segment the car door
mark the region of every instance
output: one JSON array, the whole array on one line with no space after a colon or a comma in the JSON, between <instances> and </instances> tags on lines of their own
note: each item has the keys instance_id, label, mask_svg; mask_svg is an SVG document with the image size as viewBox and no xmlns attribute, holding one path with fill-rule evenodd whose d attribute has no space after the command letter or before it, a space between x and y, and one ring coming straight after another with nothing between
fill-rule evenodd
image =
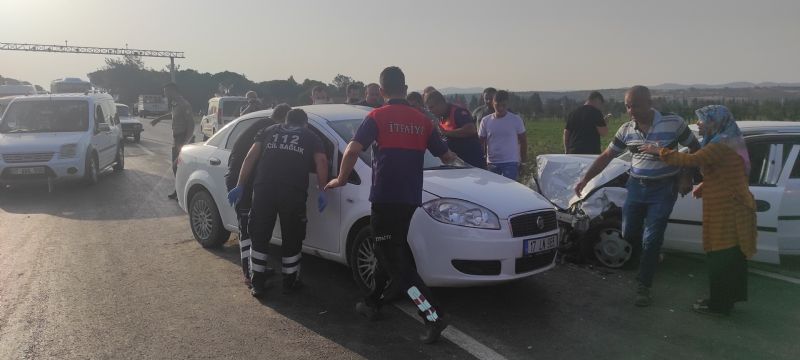
<instances>
[{"instance_id":1,"label":"car door","mask_svg":"<svg viewBox=\"0 0 800 360\"><path fill-rule=\"evenodd\" d=\"M326 195L328 203L326 208L321 214L318 210L317 198L319 194L317 174L310 172L307 205L307 237L303 245L317 249L337 254L342 252L340 235L342 198L342 188L330 189L326 191ZM328 162L328 181L337 175L339 162L338 156L339 150L332 139L337 139L321 125L310 121L309 127L322 141Z\"/></svg>"},{"instance_id":2,"label":"car door","mask_svg":"<svg viewBox=\"0 0 800 360\"><path fill-rule=\"evenodd\" d=\"M800 255L800 219L800 144L800 137L794 137L794 146L788 158L787 164L792 164L791 169L786 169L789 175L785 181L785 191L778 217L778 234L779 248L782 255Z\"/></svg>"},{"instance_id":3,"label":"car door","mask_svg":"<svg viewBox=\"0 0 800 360\"><path fill-rule=\"evenodd\" d=\"M96 104L95 109L94 124L95 122L94 133L92 140L92 144L98 155L98 161L100 169L104 168L112 161L115 154L115 145L112 140L114 135L111 129L111 124L108 120L103 108L100 104Z\"/></svg>"}]
</instances>

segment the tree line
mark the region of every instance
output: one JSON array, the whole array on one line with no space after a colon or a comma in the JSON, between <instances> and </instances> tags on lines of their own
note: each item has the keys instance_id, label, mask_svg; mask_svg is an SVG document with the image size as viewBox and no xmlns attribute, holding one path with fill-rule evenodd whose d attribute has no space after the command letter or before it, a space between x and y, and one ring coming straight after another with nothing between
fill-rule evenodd
<instances>
[{"instance_id":1,"label":"tree line","mask_svg":"<svg viewBox=\"0 0 800 360\"><path fill-rule=\"evenodd\" d=\"M255 90L267 105L285 102L293 106L310 104L310 90L318 85L326 87L329 95L336 102L344 102L346 87L353 82L363 88L364 83L345 75L339 74L329 82L309 79L297 82L292 75L288 79L253 82L242 74L226 71L214 74L202 73L192 69L176 71L176 80L183 94L196 110L205 109L208 99L218 95L243 95L250 90ZM694 110L706 105L721 104L728 106L738 119L759 120L800 120L800 98L764 99L751 99L740 97L721 97L717 98L701 97L654 97L654 107L662 111L673 112L689 120L694 119ZM170 81L170 73L165 69L159 70L146 68L139 57L127 56L122 58L106 58L104 67L88 74L91 82L96 86L107 90L116 96L121 103L134 104L140 94L160 94L162 85ZM528 93L512 93L509 102L510 109L526 117L536 119L566 118L567 114L583 104L583 100L572 97L548 98L543 100L538 92ZM482 104L481 94L449 94L448 100L472 110ZM609 97L606 102L606 112L620 116L626 112L623 100Z\"/></svg>"}]
</instances>

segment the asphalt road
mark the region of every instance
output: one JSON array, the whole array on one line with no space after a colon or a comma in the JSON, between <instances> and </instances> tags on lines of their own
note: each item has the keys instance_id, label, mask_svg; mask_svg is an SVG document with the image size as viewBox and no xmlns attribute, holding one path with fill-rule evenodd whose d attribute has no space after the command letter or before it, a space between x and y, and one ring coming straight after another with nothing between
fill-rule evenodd
<instances>
[{"instance_id":1,"label":"asphalt road","mask_svg":"<svg viewBox=\"0 0 800 360\"><path fill-rule=\"evenodd\" d=\"M730 318L712 318L692 313L690 304L706 292L706 273L702 257L668 253L657 275L654 306L642 309L632 306L635 273L564 264L551 271L511 284L480 288L434 289L459 335L428 347L416 340L422 325L400 309L388 306L386 320L367 324L351 310L359 295L346 267L310 256L304 257L303 276L307 286L301 293L286 296L273 289L262 302L251 298L241 281L238 247L233 237L221 250L204 250L194 241L184 212L164 195L172 191L173 180L168 159L171 139L168 121L154 128L147 125L140 144L126 143L126 170L121 173L106 172L91 189L79 184L60 184L52 194L40 185L0 190L0 359L37 358L124 358L415 359L468 359L473 357L519 359L695 359L796 359L800 353L800 284L753 274L749 277L751 301L738 306Z\"/></svg>"}]
</instances>

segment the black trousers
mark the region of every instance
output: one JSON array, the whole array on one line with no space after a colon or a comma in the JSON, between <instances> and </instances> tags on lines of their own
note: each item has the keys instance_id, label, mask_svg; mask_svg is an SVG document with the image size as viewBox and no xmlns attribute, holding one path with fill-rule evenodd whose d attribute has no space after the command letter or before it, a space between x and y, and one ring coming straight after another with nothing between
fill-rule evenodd
<instances>
[{"instance_id":1,"label":"black trousers","mask_svg":"<svg viewBox=\"0 0 800 360\"><path fill-rule=\"evenodd\" d=\"M269 244L277 218L280 218L282 244L281 248L282 266L283 277L291 277L295 279L299 276L302 245L306 235L306 202L307 194L296 190L276 188L262 185L254 185L253 190L252 207L250 212L249 227L251 238L251 263L252 281L256 283L263 280L267 263Z\"/></svg>"},{"instance_id":2,"label":"black trousers","mask_svg":"<svg viewBox=\"0 0 800 360\"><path fill-rule=\"evenodd\" d=\"M242 198L236 206L235 208L237 216L239 231L239 242L242 270L245 277L250 278L250 250L252 242L249 230L249 215L251 208L252 191L249 186L245 186L243 193ZM227 189L229 191L237 185L234 183L226 183Z\"/></svg>"},{"instance_id":3,"label":"black trousers","mask_svg":"<svg viewBox=\"0 0 800 360\"><path fill-rule=\"evenodd\" d=\"M391 279L396 287L410 298L418 308L423 319L428 322L436 321L441 315L441 310L434 300L431 292L417 272L407 238L410 222L418 206L405 204L388 204L372 203L371 229L375 240L375 254L377 258L377 264L375 276L375 288L367 296L365 300L368 305L380 308L387 283Z\"/></svg>"},{"instance_id":4,"label":"black trousers","mask_svg":"<svg viewBox=\"0 0 800 360\"><path fill-rule=\"evenodd\" d=\"M708 252L709 276L709 285L710 289L709 306L712 310L725 313L729 313L733 307L734 303L747 300L747 261L739 246L727 249Z\"/></svg>"}]
</instances>

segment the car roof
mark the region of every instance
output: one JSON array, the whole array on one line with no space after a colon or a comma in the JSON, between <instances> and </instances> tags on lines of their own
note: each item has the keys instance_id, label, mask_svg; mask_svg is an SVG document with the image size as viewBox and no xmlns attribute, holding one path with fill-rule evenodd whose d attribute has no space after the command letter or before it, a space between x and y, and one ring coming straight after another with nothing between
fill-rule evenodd
<instances>
[{"instance_id":1,"label":"car roof","mask_svg":"<svg viewBox=\"0 0 800 360\"><path fill-rule=\"evenodd\" d=\"M20 96L15 99L15 102L20 101L62 100L74 100L97 99L113 99L110 94L105 93L101 93L89 92L87 93L66 93L50 94L34 95Z\"/></svg>"},{"instance_id":2,"label":"car roof","mask_svg":"<svg viewBox=\"0 0 800 360\"><path fill-rule=\"evenodd\" d=\"M294 107L292 109L302 109L311 117L316 117L328 121L334 122L338 121L355 120L353 119L363 120L372 108L368 107L344 104L325 104L321 105L310 105ZM268 109L247 114L247 118L270 116L274 109Z\"/></svg>"},{"instance_id":3,"label":"car roof","mask_svg":"<svg viewBox=\"0 0 800 360\"><path fill-rule=\"evenodd\" d=\"M792 121L760 121L747 120L743 121L735 121L745 136L758 134L779 133L800 133L800 122ZM696 133L698 129L696 124L692 124L689 128Z\"/></svg>"}]
</instances>

